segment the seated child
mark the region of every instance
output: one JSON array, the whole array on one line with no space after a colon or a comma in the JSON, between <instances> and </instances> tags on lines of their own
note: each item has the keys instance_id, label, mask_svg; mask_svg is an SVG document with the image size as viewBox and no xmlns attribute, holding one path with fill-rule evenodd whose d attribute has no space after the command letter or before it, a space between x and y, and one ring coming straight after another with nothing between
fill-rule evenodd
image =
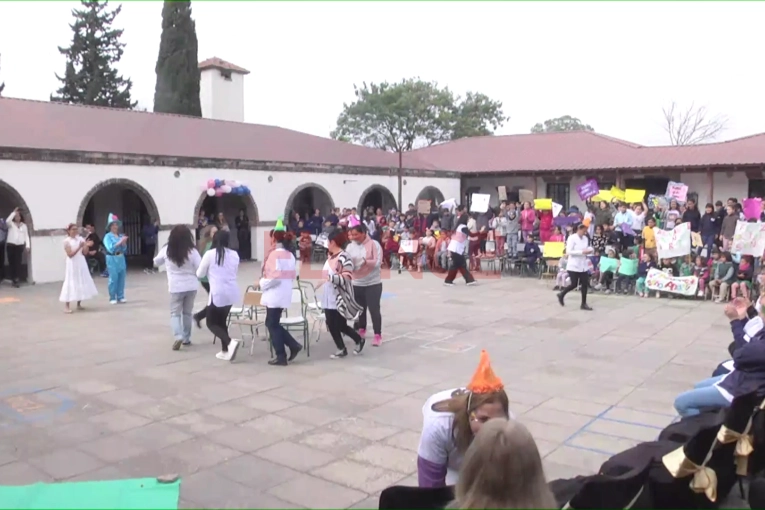
<instances>
[{"instance_id":1,"label":"seated child","mask_svg":"<svg viewBox=\"0 0 765 510\"><path fill-rule=\"evenodd\" d=\"M524 258L528 265L530 271L532 275L537 273L538 268L537 264L542 254L540 249L538 245L535 240L534 236L530 234L524 247Z\"/></svg>"},{"instance_id":2,"label":"seated child","mask_svg":"<svg viewBox=\"0 0 765 510\"><path fill-rule=\"evenodd\" d=\"M436 248L436 259L440 268L445 271L448 270L449 254L448 250L448 246L451 240L450 235L443 231L438 241Z\"/></svg>"},{"instance_id":3,"label":"seated child","mask_svg":"<svg viewBox=\"0 0 765 510\"><path fill-rule=\"evenodd\" d=\"M614 279L614 271L612 262L607 262L601 258L599 266L600 268L598 283L595 287L595 290L600 290L604 288L606 293L611 293L610 287ZM615 249L609 248L607 252L607 259L617 259ZM618 270L618 262L616 267Z\"/></svg>"},{"instance_id":4,"label":"seated child","mask_svg":"<svg viewBox=\"0 0 765 510\"><path fill-rule=\"evenodd\" d=\"M568 256L564 254L558 261L558 272L556 276L556 284L553 290L558 291L563 289L567 287L570 283L570 278L568 278L568 274L566 268Z\"/></svg>"},{"instance_id":5,"label":"seated child","mask_svg":"<svg viewBox=\"0 0 765 510\"><path fill-rule=\"evenodd\" d=\"M424 237L420 239L421 256L419 258L419 264L418 271L422 273L423 266L427 266L431 270L433 270L435 264L434 259L436 244L436 240L431 229L427 229Z\"/></svg>"},{"instance_id":6,"label":"seated child","mask_svg":"<svg viewBox=\"0 0 765 510\"><path fill-rule=\"evenodd\" d=\"M559 226L555 226L553 232L550 237L548 241L555 242L564 242L564 237Z\"/></svg>"},{"instance_id":7,"label":"seated child","mask_svg":"<svg viewBox=\"0 0 765 510\"><path fill-rule=\"evenodd\" d=\"M300 254L300 258L301 262L306 263L310 263L312 249L313 243L311 238L310 233L307 229L303 229L300 234L300 237L298 241L298 245Z\"/></svg>"},{"instance_id":8,"label":"seated child","mask_svg":"<svg viewBox=\"0 0 765 510\"><path fill-rule=\"evenodd\" d=\"M710 275L710 265L705 258L698 255L694 265L694 274L698 279L698 297L704 297L706 294L706 290Z\"/></svg>"},{"instance_id":9,"label":"seated child","mask_svg":"<svg viewBox=\"0 0 765 510\"><path fill-rule=\"evenodd\" d=\"M676 259L668 259L666 258L661 260L659 264L658 269L666 274L671 277L678 276L679 271L676 264ZM656 298L660 298L661 294L658 290L656 293ZM666 295L671 298L674 297L670 294Z\"/></svg>"},{"instance_id":10,"label":"seated child","mask_svg":"<svg viewBox=\"0 0 765 510\"><path fill-rule=\"evenodd\" d=\"M754 275L754 261L752 255L743 255L741 259L736 277L736 281L731 286L731 300L735 299L739 291L744 299L748 299L751 292L752 282Z\"/></svg>"},{"instance_id":11,"label":"seated child","mask_svg":"<svg viewBox=\"0 0 765 510\"><path fill-rule=\"evenodd\" d=\"M637 279L637 269L636 256L634 251L628 248L624 252L620 260L620 264L617 273L617 279L615 289L617 293L621 292L624 294L628 294L631 283Z\"/></svg>"},{"instance_id":12,"label":"seated child","mask_svg":"<svg viewBox=\"0 0 765 510\"><path fill-rule=\"evenodd\" d=\"M395 235L391 235L391 233L386 226L383 233L384 244L383 245L383 263L392 269L392 261L394 258L400 262L400 259L398 253L400 245Z\"/></svg>"},{"instance_id":13,"label":"seated child","mask_svg":"<svg viewBox=\"0 0 765 510\"><path fill-rule=\"evenodd\" d=\"M691 261L691 256L687 254L682 260L682 262L679 267L679 276L684 277L693 276L694 266Z\"/></svg>"},{"instance_id":14,"label":"seated child","mask_svg":"<svg viewBox=\"0 0 765 510\"><path fill-rule=\"evenodd\" d=\"M641 297L647 297L648 294L646 286L646 281L647 275L650 269L655 268L655 263L652 256L648 252L644 252L641 261L638 265L638 271L637 275L638 277L636 285L636 292Z\"/></svg>"},{"instance_id":15,"label":"seated child","mask_svg":"<svg viewBox=\"0 0 765 510\"><path fill-rule=\"evenodd\" d=\"M713 265L709 287L713 293L718 289L718 295L714 302L720 303L725 295L726 295L730 285L736 280L735 268L733 263L731 253L725 252L720 255L719 261Z\"/></svg>"}]
</instances>

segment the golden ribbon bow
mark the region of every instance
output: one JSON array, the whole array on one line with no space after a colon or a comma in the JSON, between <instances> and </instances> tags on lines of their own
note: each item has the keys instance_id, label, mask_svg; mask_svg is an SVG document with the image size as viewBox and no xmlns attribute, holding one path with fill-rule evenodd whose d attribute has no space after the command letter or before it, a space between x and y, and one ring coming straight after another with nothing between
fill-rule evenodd
<instances>
[{"instance_id":1,"label":"golden ribbon bow","mask_svg":"<svg viewBox=\"0 0 765 510\"><path fill-rule=\"evenodd\" d=\"M669 472L674 478L681 478L692 475L693 477L689 485L692 490L697 493L704 493L711 502L716 501L717 493L717 477L714 470L705 465L711 457L714 447L714 442L703 465L698 465L687 458L682 447L681 447L666 455L662 458L662 462Z\"/></svg>"},{"instance_id":2,"label":"golden ribbon bow","mask_svg":"<svg viewBox=\"0 0 765 510\"><path fill-rule=\"evenodd\" d=\"M746 476L748 472L748 457L752 454L754 449L753 444L753 436L749 433L752 423L751 418L743 433L732 430L723 425L717 435L717 441L723 444L729 444L736 441L735 451L736 473L740 476Z\"/></svg>"}]
</instances>

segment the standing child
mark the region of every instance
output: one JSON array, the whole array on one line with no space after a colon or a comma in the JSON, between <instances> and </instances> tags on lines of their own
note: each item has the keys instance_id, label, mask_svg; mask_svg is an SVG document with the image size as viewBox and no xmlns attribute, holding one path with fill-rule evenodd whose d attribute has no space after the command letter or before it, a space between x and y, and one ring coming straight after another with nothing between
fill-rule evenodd
<instances>
[{"instance_id":1,"label":"standing child","mask_svg":"<svg viewBox=\"0 0 765 510\"><path fill-rule=\"evenodd\" d=\"M638 277L636 285L636 291L639 296L645 298L648 294L646 284L647 275L651 268L655 268L655 263L651 255L644 252L641 261L638 265L638 270L637 275Z\"/></svg>"},{"instance_id":2,"label":"standing child","mask_svg":"<svg viewBox=\"0 0 765 510\"><path fill-rule=\"evenodd\" d=\"M594 233L592 237L591 244L595 252L600 254L605 253L607 239L604 233L604 227L601 225L596 225L594 231Z\"/></svg>"},{"instance_id":3,"label":"standing child","mask_svg":"<svg viewBox=\"0 0 765 510\"><path fill-rule=\"evenodd\" d=\"M536 214L530 202L523 202L523 210L521 211L520 218L521 230L524 243L527 242L529 237L533 232L534 224L537 219Z\"/></svg>"},{"instance_id":4,"label":"standing child","mask_svg":"<svg viewBox=\"0 0 765 510\"><path fill-rule=\"evenodd\" d=\"M311 253L313 244L309 230L303 229L300 234L298 244L300 255L300 259L302 263L310 263Z\"/></svg>"},{"instance_id":5,"label":"standing child","mask_svg":"<svg viewBox=\"0 0 765 510\"><path fill-rule=\"evenodd\" d=\"M654 259L657 255L657 251L655 234L656 220L652 217L647 218L647 225L643 229L642 234L644 251L649 254Z\"/></svg>"},{"instance_id":6,"label":"standing child","mask_svg":"<svg viewBox=\"0 0 765 510\"><path fill-rule=\"evenodd\" d=\"M508 257L513 259L517 257L517 249L518 241L521 229L520 220L520 213L513 202L508 205L507 218L508 221L507 228L506 248Z\"/></svg>"}]
</instances>

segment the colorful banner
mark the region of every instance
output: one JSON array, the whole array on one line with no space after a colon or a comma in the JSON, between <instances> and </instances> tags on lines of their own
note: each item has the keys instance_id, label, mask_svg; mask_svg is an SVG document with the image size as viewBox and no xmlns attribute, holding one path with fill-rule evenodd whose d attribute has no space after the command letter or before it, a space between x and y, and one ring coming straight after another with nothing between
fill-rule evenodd
<instances>
[{"instance_id":1,"label":"colorful banner","mask_svg":"<svg viewBox=\"0 0 765 510\"><path fill-rule=\"evenodd\" d=\"M549 241L543 244L543 257L548 258L560 258L564 255L565 243L561 242L551 242Z\"/></svg>"},{"instance_id":2,"label":"colorful banner","mask_svg":"<svg viewBox=\"0 0 765 510\"><path fill-rule=\"evenodd\" d=\"M695 296L698 288L698 279L696 276L680 277L672 277L657 269L653 268L648 271L646 282L646 287L650 290L675 294L686 296Z\"/></svg>"},{"instance_id":3,"label":"colorful banner","mask_svg":"<svg viewBox=\"0 0 765 510\"><path fill-rule=\"evenodd\" d=\"M670 230L665 230L655 229L655 235L658 257L661 259L667 258L667 259L686 256L691 253L691 236L690 223L683 223Z\"/></svg>"},{"instance_id":4,"label":"colorful banner","mask_svg":"<svg viewBox=\"0 0 765 510\"><path fill-rule=\"evenodd\" d=\"M577 192L581 200L585 201L594 197L598 195L600 190L597 181L594 179L590 179L577 186Z\"/></svg>"},{"instance_id":5,"label":"colorful banner","mask_svg":"<svg viewBox=\"0 0 765 510\"><path fill-rule=\"evenodd\" d=\"M743 200L743 212L746 219L752 219L759 220L760 216L762 212L762 198L750 198Z\"/></svg>"},{"instance_id":6,"label":"colorful banner","mask_svg":"<svg viewBox=\"0 0 765 510\"><path fill-rule=\"evenodd\" d=\"M687 197L688 186L682 183L670 181L667 186L666 196L670 199L674 199L679 202L685 202Z\"/></svg>"},{"instance_id":7,"label":"colorful banner","mask_svg":"<svg viewBox=\"0 0 765 510\"><path fill-rule=\"evenodd\" d=\"M534 200L534 210L552 210L553 206L552 200L547 198L540 198Z\"/></svg>"},{"instance_id":8,"label":"colorful banner","mask_svg":"<svg viewBox=\"0 0 765 510\"><path fill-rule=\"evenodd\" d=\"M751 255L757 257L761 257L765 251L765 223L750 223L742 221L738 221L736 226L730 251L736 253L743 255Z\"/></svg>"},{"instance_id":9,"label":"colorful banner","mask_svg":"<svg viewBox=\"0 0 765 510\"><path fill-rule=\"evenodd\" d=\"M642 203L644 200L646 192L645 190L631 189L625 189L625 202L630 203Z\"/></svg>"}]
</instances>

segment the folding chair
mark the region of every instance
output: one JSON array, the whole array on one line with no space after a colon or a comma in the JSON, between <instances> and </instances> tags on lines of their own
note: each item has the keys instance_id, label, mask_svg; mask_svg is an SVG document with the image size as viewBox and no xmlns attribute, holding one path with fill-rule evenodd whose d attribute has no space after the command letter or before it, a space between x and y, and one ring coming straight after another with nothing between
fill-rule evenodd
<instances>
[{"instance_id":1,"label":"folding chair","mask_svg":"<svg viewBox=\"0 0 765 510\"><path fill-rule=\"evenodd\" d=\"M244 339L245 335L242 329L242 325L250 328L250 335L251 340L250 347L250 355L254 356L254 349L256 334L259 334L259 327L265 325L265 320L261 320L256 317L243 315L237 318L233 318L229 320L229 325L238 325L240 332L240 336ZM264 308L261 304L262 292L258 291L250 291L245 293L242 308L248 308L252 310L259 308Z\"/></svg>"},{"instance_id":2,"label":"folding chair","mask_svg":"<svg viewBox=\"0 0 765 510\"><path fill-rule=\"evenodd\" d=\"M310 356L309 326L307 318L307 307L302 290L301 288L292 288L292 295L291 304L300 304L300 315L291 317L287 315L280 319L280 324L289 332L298 331L302 331L303 337L303 343L307 356Z\"/></svg>"},{"instance_id":3,"label":"folding chair","mask_svg":"<svg viewBox=\"0 0 765 510\"><path fill-rule=\"evenodd\" d=\"M254 307L245 305L248 293L256 292L254 286L248 286L243 296L242 305L238 307L232 307L227 318L227 327L231 325L232 320L245 319L258 319L258 311L265 313L266 309L265 307L259 305ZM217 337L213 337L213 344L216 344ZM255 328L257 333L258 328Z\"/></svg>"},{"instance_id":4,"label":"folding chair","mask_svg":"<svg viewBox=\"0 0 765 510\"><path fill-rule=\"evenodd\" d=\"M306 315L312 318L313 322L311 328L311 336L314 330L317 330L316 342L320 341L321 331L321 327L326 324L325 319L324 311L317 297L315 286L310 282L302 280L301 281L298 276L298 287L303 293L303 298L306 305Z\"/></svg>"},{"instance_id":5,"label":"folding chair","mask_svg":"<svg viewBox=\"0 0 765 510\"><path fill-rule=\"evenodd\" d=\"M547 279L551 282L555 281L558 272L559 264L559 259L544 259L545 266L540 275L540 279L544 280Z\"/></svg>"}]
</instances>

